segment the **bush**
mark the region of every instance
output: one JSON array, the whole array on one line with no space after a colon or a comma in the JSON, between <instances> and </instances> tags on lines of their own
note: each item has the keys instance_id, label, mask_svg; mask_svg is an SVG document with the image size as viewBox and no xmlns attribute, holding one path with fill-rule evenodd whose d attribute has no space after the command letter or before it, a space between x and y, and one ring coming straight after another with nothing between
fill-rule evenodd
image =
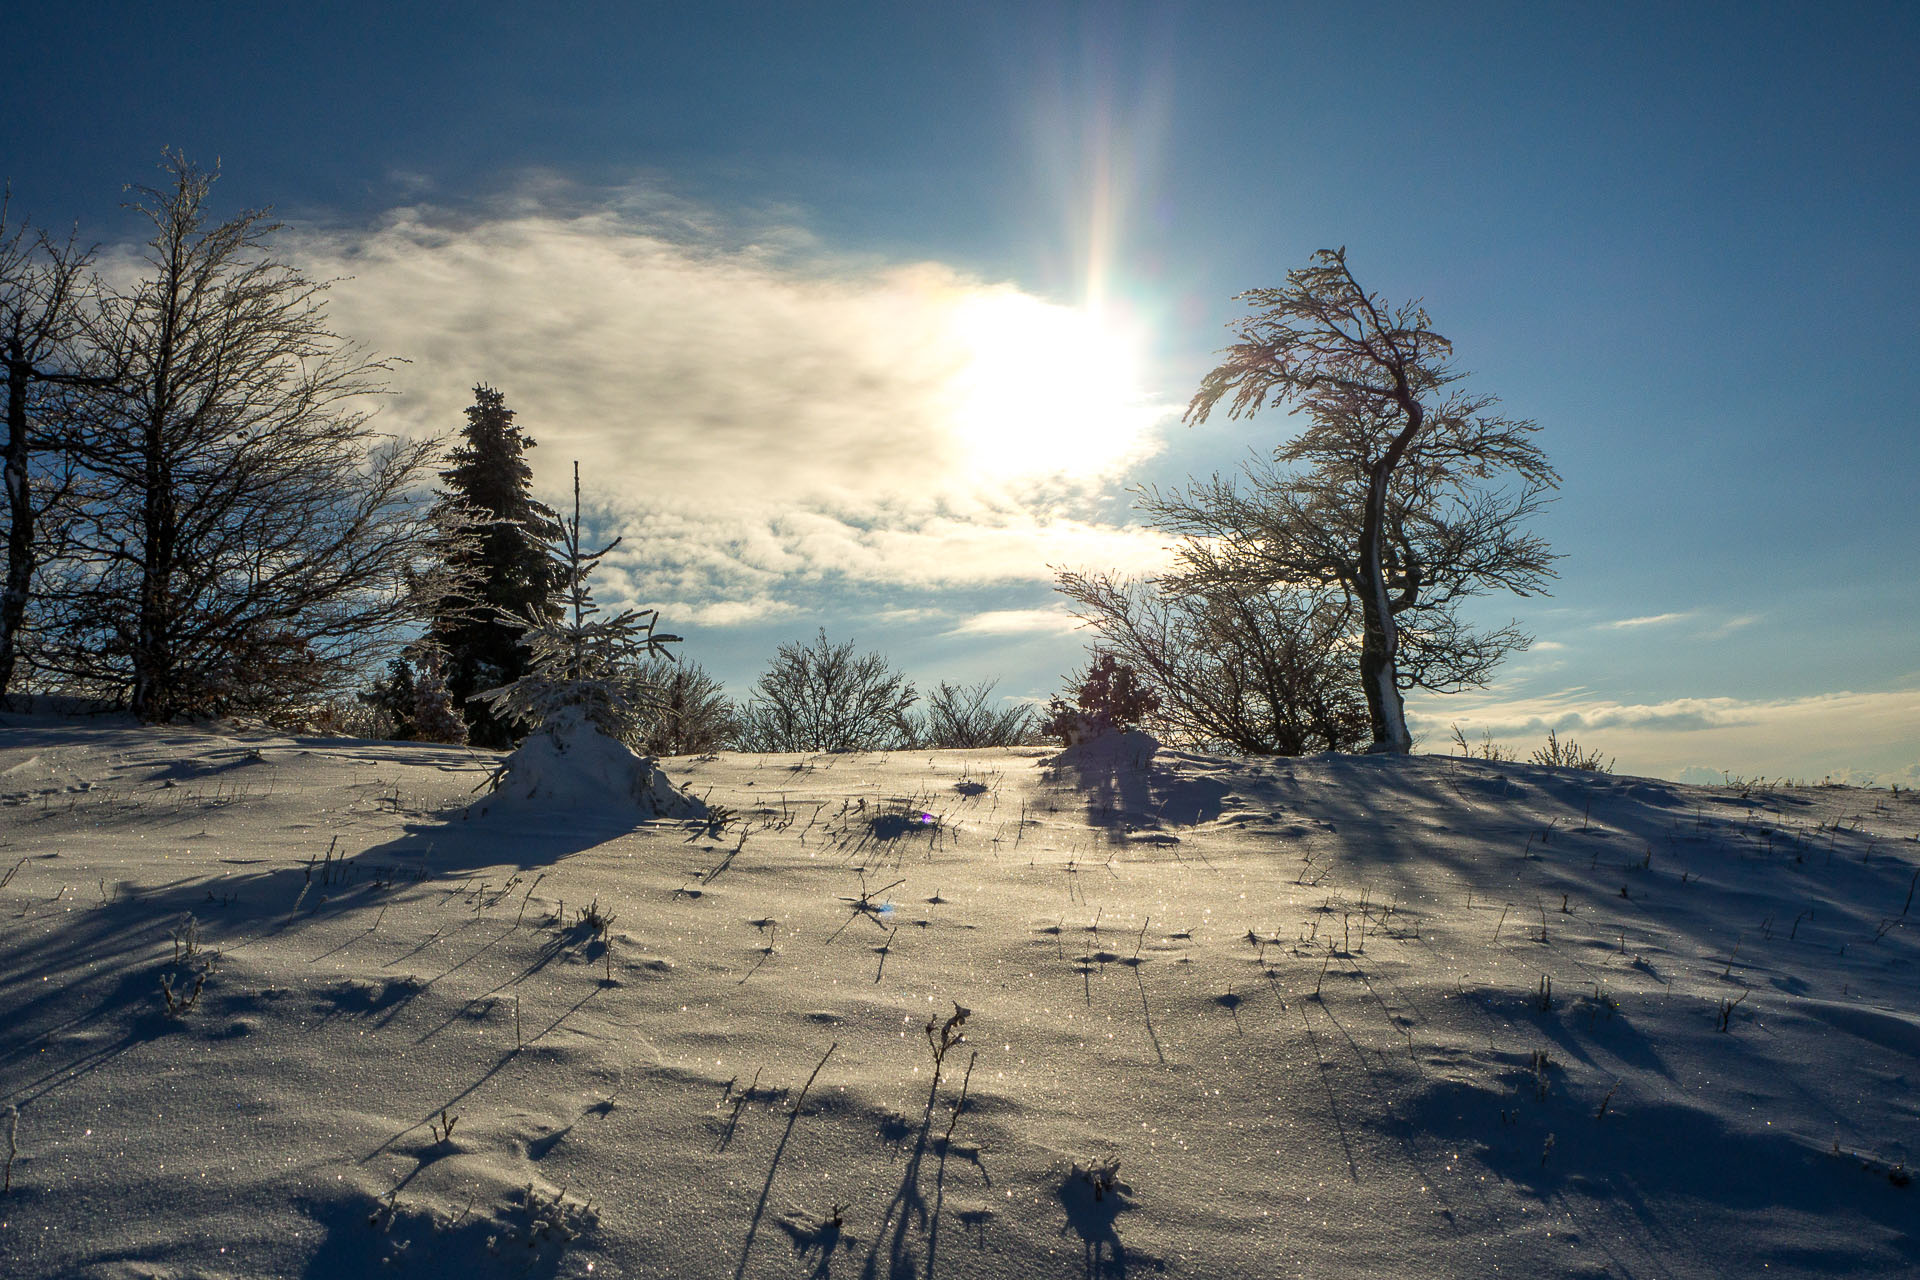
<instances>
[{"instance_id":1,"label":"bush","mask_svg":"<svg viewBox=\"0 0 1920 1280\"><path fill-rule=\"evenodd\" d=\"M985 680L973 685L958 686L942 681L928 699L928 710L923 729L924 746L945 749L966 749L1030 745L1039 740L1039 726L1033 709L1022 704L993 710L986 703L997 681Z\"/></svg>"},{"instance_id":2,"label":"bush","mask_svg":"<svg viewBox=\"0 0 1920 1280\"><path fill-rule=\"evenodd\" d=\"M1555 731L1550 730L1546 744L1530 753L1531 762L1548 766L1606 773L1612 773L1614 759L1596 751L1586 752L1572 740L1560 740ZM1478 746L1471 745L1456 723L1452 728L1452 742L1467 757L1499 762L1517 761L1519 757L1517 750L1495 740L1490 730L1484 731Z\"/></svg>"},{"instance_id":3,"label":"bush","mask_svg":"<svg viewBox=\"0 0 1920 1280\"><path fill-rule=\"evenodd\" d=\"M412 709L411 736L425 742L452 745L467 745L469 728L453 702L447 681L446 664L440 651L436 647L428 646L420 654L418 672L414 685L414 705Z\"/></svg>"},{"instance_id":4,"label":"bush","mask_svg":"<svg viewBox=\"0 0 1920 1280\"><path fill-rule=\"evenodd\" d=\"M404 740L412 739L415 735L413 720L417 698L416 683L412 669L403 656L389 660L386 676L355 696L368 710L371 718L365 727L373 731L354 735Z\"/></svg>"},{"instance_id":5,"label":"bush","mask_svg":"<svg viewBox=\"0 0 1920 1280\"><path fill-rule=\"evenodd\" d=\"M1159 696L1143 686L1135 669L1110 654L1098 654L1085 672L1077 676L1074 706L1057 697L1049 703L1049 717L1041 727L1042 732L1060 737L1067 746L1112 732L1133 729L1161 706Z\"/></svg>"},{"instance_id":6,"label":"bush","mask_svg":"<svg viewBox=\"0 0 1920 1280\"><path fill-rule=\"evenodd\" d=\"M1295 589L1272 590L1210 580L1205 573L1170 579L1132 580L1109 574L1059 571L1055 588L1079 606L1075 613L1099 634L1101 648L1135 668L1162 703L1149 722L1155 735L1187 745L1259 755L1299 755L1318 750L1347 751L1363 749L1371 735L1366 702L1352 676L1350 609L1332 595Z\"/></svg>"},{"instance_id":7,"label":"bush","mask_svg":"<svg viewBox=\"0 0 1920 1280\"><path fill-rule=\"evenodd\" d=\"M842 752L898 749L911 745L916 737L910 714L917 697L913 684L878 654L855 655L853 643L831 644L822 629L814 642L781 645L772 664L756 683L754 694L739 718L734 740L741 750L753 752Z\"/></svg>"},{"instance_id":8,"label":"bush","mask_svg":"<svg viewBox=\"0 0 1920 1280\"><path fill-rule=\"evenodd\" d=\"M1572 740L1560 740L1555 732L1550 730L1546 745L1533 751L1529 758L1535 763L1551 766L1606 773L1611 773L1614 761L1611 757L1604 759L1599 751L1585 752Z\"/></svg>"},{"instance_id":9,"label":"bush","mask_svg":"<svg viewBox=\"0 0 1920 1280\"><path fill-rule=\"evenodd\" d=\"M735 734L735 710L720 684L697 663L653 658L631 667L622 675L628 698L638 710L634 728L626 737L627 744L644 755L658 756L699 754L720 748Z\"/></svg>"}]
</instances>

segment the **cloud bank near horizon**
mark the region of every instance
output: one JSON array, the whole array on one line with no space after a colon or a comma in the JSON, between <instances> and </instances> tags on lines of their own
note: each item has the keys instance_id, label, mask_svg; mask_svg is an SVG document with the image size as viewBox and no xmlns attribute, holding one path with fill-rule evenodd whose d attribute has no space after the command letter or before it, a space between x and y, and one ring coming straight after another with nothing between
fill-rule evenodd
<instances>
[{"instance_id":1,"label":"cloud bank near horizon","mask_svg":"<svg viewBox=\"0 0 1920 1280\"><path fill-rule=\"evenodd\" d=\"M1424 741L1423 750L1443 752L1455 723L1473 743L1485 732L1525 754L1542 743L1549 730L1617 760L1616 771L1694 781L1720 781L1723 773L1818 781L1829 776L1839 781L1920 784L1920 761L1913 753L1912 726L1920 721L1920 687L1867 692L1841 691L1772 699L1721 697L1671 699L1653 703L1626 703L1578 686L1538 696L1509 698L1493 694L1422 698L1408 709Z\"/></svg>"}]
</instances>

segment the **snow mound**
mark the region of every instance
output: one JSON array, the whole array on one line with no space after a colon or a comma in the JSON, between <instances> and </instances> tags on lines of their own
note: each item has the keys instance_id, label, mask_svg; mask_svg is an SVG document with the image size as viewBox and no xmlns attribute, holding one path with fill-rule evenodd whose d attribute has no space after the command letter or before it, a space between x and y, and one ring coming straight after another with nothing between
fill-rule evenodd
<instances>
[{"instance_id":1,"label":"snow mound","mask_svg":"<svg viewBox=\"0 0 1920 1280\"><path fill-rule=\"evenodd\" d=\"M1117 732L1110 731L1083 739L1067 747L1052 759L1053 766L1110 771L1125 768L1139 769L1147 766L1160 748L1160 742L1149 733L1139 730L1126 730Z\"/></svg>"},{"instance_id":2,"label":"snow mound","mask_svg":"<svg viewBox=\"0 0 1920 1280\"><path fill-rule=\"evenodd\" d=\"M675 787L652 757L643 756L603 732L582 715L569 715L527 738L503 763L493 794L470 807L469 816L480 816L504 806L567 810L584 817L595 811L623 821L651 818L693 819L706 816L706 804Z\"/></svg>"}]
</instances>

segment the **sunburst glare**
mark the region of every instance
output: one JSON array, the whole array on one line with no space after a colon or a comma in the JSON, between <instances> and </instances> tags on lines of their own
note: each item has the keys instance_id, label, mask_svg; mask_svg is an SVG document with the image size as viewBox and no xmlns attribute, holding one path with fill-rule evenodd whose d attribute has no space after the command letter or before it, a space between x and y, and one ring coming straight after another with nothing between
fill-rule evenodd
<instances>
[{"instance_id":1,"label":"sunburst glare","mask_svg":"<svg viewBox=\"0 0 1920 1280\"><path fill-rule=\"evenodd\" d=\"M1052 478L1084 481L1106 476L1152 451L1151 429L1164 412L1142 392L1142 334L1110 313L1053 304L1010 288L973 295L957 306L952 323L966 360L953 379L949 426L971 469L987 479Z\"/></svg>"}]
</instances>

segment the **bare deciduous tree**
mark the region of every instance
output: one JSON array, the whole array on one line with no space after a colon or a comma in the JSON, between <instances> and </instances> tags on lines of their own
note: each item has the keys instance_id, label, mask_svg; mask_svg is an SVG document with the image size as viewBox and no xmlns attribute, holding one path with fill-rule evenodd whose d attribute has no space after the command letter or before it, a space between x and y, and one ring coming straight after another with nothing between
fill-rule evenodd
<instances>
[{"instance_id":1,"label":"bare deciduous tree","mask_svg":"<svg viewBox=\"0 0 1920 1280\"><path fill-rule=\"evenodd\" d=\"M898 749L912 743L915 735L910 712L917 698L914 686L879 654L855 655L853 643L831 644L822 629L814 642L782 644L767 671L758 679L752 696L740 717L736 740L742 750L758 752L793 751L841 752Z\"/></svg>"},{"instance_id":2,"label":"bare deciduous tree","mask_svg":"<svg viewBox=\"0 0 1920 1280\"><path fill-rule=\"evenodd\" d=\"M1190 583L1186 591L1172 592L1156 581L1062 571L1056 575L1056 587L1079 607L1076 613L1100 636L1099 646L1138 670L1161 700L1148 725L1165 740L1260 755L1298 755L1321 750L1353 750L1367 742L1368 714L1351 678L1351 608L1336 594L1246 589L1234 583Z\"/></svg>"},{"instance_id":3,"label":"bare deciduous tree","mask_svg":"<svg viewBox=\"0 0 1920 1280\"><path fill-rule=\"evenodd\" d=\"M6 439L0 447L0 476L4 476L7 554L4 585L0 590L0 700L5 697L12 678L35 571L49 555L40 524L50 509L70 492L75 475L69 459L49 448L46 418L64 407L47 395L102 385L101 372L89 369L83 296L92 252L79 250L71 238L60 244L22 224L9 224L10 200L0 202L0 377L4 377ZM50 468L41 467L43 457L53 460Z\"/></svg>"},{"instance_id":4,"label":"bare deciduous tree","mask_svg":"<svg viewBox=\"0 0 1920 1280\"><path fill-rule=\"evenodd\" d=\"M1239 323L1239 337L1190 402L1187 420L1202 422L1224 398L1234 418L1281 405L1303 410L1309 426L1275 453L1281 463L1305 464L1305 471L1252 473L1256 497L1247 500L1218 478L1186 495L1150 493L1146 504L1158 523L1195 539L1185 572L1225 583L1338 586L1360 609L1359 669L1376 750L1404 752L1412 748L1401 699L1405 687L1444 689L1482 682L1499 658L1528 642L1514 627L1477 633L1460 620L1456 604L1468 596L1500 587L1524 595L1544 588L1554 556L1521 526L1559 479L1530 437L1536 425L1493 415L1494 398L1449 389L1462 378L1450 363L1451 348L1416 302L1395 306L1357 284L1342 249L1319 251L1309 266L1290 272L1285 286L1240 295L1260 310ZM1483 483L1505 474L1518 480L1513 492L1493 491Z\"/></svg>"},{"instance_id":5,"label":"bare deciduous tree","mask_svg":"<svg viewBox=\"0 0 1920 1280\"><path fill-rule=\"evenodd\" d=\"M51 608L34 660L58 678L125 698L142 719L278 709L318 697L374 654L417 606L410 575L428 542L429 521L418 491L439 452L433 441L383 441L371 432L360 398L378 391L386 366L327 329L322 302L326 286L275 260L265 246L277 226L255 211L212 225L206 203L215 177L170 153L165 187L139 189L135 205L154 226L137 283L102 300L106 360L118 373L113 386L90 398L73 447L93 486L48 594Z\"/></svg>"}]
</instances>

